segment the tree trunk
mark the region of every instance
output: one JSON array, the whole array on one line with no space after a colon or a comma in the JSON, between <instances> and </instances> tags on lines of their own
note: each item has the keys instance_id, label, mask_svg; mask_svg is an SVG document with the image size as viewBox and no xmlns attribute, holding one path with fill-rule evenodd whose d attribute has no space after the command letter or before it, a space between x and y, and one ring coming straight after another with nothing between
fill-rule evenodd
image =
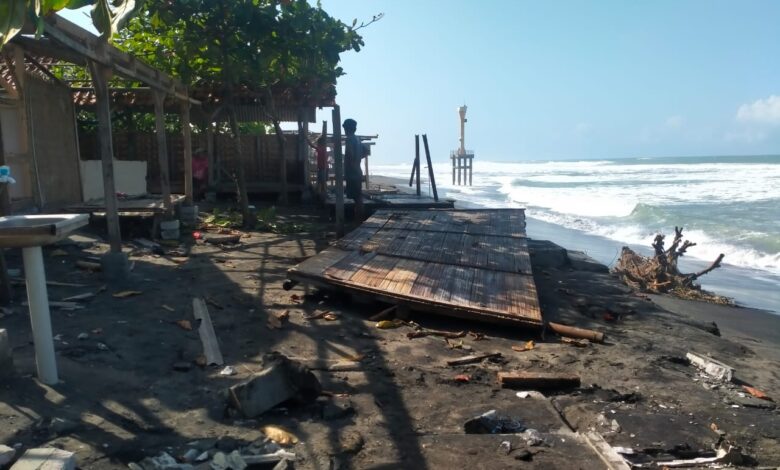
<instances>
[{"instance_id":1,"label":"tree trunk","mask_svg":"<svg viewBox=\"0 0 780 470\"><path fill-rule=\"evenodd\" d=\"M253 214L250 212L249 205L245 174L244 170L239 127L234 105L230 104L228 111L230 126L233 136L236 148L236 181L238 201L240 206L243 221L242 225L244 229L249 229L254 228L256 221Z\"/></svg>"},{"instance_id":2,"label":"tree trunk","mask_svg":"<svg viewBox=\"0 0 780 470\"><path fill-rule=\"evenodd\" d=\"M645 257L624 246L621 255L613 270L628 285L640 291L655 293L670 293L683 298L705 300L720 303L732 303L729 299L703 291L693 282L700 277L719 267L724 257L722 253L708 268L696 273L681 273L678 268L678 261L688 249L696 244L683 239L683 227L675 227L675 237L672 244L667 250L664 246L664 236L660 234L656 236L652 244L656 255L652 257Z\"/></svg>"}]
</instances>

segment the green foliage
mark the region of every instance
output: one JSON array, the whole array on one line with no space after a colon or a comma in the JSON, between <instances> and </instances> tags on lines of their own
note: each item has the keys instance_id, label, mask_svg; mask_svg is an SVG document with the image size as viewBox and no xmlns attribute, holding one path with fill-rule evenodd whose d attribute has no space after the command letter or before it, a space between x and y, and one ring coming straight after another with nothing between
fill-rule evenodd
<instances>
[{"instance_id":1,"label":"green foliage","mask_svg":"<svg viewBox=\"0 0 780 470\"><path fill-rule=\"evenodd\" d=\"M280 221L275 207L271 206L258 211L256 215L256 225L253 229L281 234L292 234L304 232L313 230L310 224L305 224ZM226 211L222 211L215 209L210 214L203 218L203 223L207 225L216 226L224 228L239 229L243 227L243 218L240 212L232 210Z\"/></svg>"},{"instance_id":2,"label":"green foliage","mask_svg":"<svg viewBox=\"0 0 780 470\"><path fill-rule=\"evenodd\" d=\"M92 9L91 15L94 26L107 38L112 37L127 19L134 15L143 2L142 0L0 0L0 46L4 45L20 32L25 23L28 19L37 25L38 34L42 33L45 27L43 19L48 14L64 9L76 9L91 5Z\"/></svg>"},{"instance_id":3,"label":"green foliage","mask_svg":"<svg viewBox=\"0 0 780 470\"><path fill-rule=\"evenodd\" d=\"M355 28L331 17L319 6L312 6L305 0L164 0L147 3L142 13L131 20L118 42L121 47L161 69L179 77L187 84L223 85L228 92L239 87L260 93L271 87L291 90L300 100L332 94L337 77L344 73L338 64L342 52L359 49L365 44Z\"/></svg>"}]
</instances>

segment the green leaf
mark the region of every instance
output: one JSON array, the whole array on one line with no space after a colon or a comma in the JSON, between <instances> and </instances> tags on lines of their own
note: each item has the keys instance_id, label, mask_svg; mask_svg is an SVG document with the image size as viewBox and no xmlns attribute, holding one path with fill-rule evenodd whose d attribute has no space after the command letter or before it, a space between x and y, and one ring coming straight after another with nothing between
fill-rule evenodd
<instances>
[{"instance_id":1,"label":"green leaf","mask_svg":"<svg viewBox=\"0 0 780 470\"><path fill-rule=\"evenodd\" d=\"M23 26L25 21L25 14L27 5L25 0L2 0L0 3L0 47L5 44L19 32Z\"/></svg>"}]
</instances>

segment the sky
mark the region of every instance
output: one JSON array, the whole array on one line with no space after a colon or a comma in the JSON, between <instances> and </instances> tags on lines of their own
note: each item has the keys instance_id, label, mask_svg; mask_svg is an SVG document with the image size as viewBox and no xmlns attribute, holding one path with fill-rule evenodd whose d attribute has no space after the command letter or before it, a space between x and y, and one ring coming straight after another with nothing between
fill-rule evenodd
<instances>
[{"instance_id":1,"label":"sky","mask_svg":"<svg viewBox=\"0 0 780 470\"><path fill-rule=\"evenodd\" d=\"M377 13L385 13L381 20L361 30L366 47L342 55L343 75L337 87L342 116L358 120L358 133L380 135L371 159L377 163L412 163L415 134L427 134L434 160L446 160L451 150L458 148L458 105L467 104L466 147L474 150L477 160L506 161L668 156L777 154L780 147L780 1L653 1L393 0L322 0L323 9L346 23L367 20ZM318 113L318 120L332 120L328 110Z\"/></svg>"}]
</instances>

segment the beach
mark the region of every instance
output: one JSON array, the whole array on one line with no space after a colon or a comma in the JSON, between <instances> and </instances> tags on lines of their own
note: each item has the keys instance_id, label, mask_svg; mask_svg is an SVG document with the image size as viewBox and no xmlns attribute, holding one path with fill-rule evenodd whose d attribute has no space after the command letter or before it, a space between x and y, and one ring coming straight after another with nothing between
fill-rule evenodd
<instances>
[{"instance_id":1,"label":"beach","mask_svg":"<svg viewBox=\"0 0 780 470\"><path fill-rule=\"evenodd\" d=\"M380 329L370 317L386 309L385 304L301 285L285 291L286 271L335 242L334 225L314 206L279 208L279 222L303 227L293 234L247 231L235 246L219 246L199 241L162 255L128 242L125 247L135 268L125 284L103 290L100 273L74 269L73 262L109 249L95 227L44 250L48 279L83 287L50 286L52 299L93 291L95 295L78 309L52 311L61 384L46 387L35 380L34 352L26 309L18 302L0 318L0 326L9 330L15 373L0 382L0 442L13 447L54 446L73 452L80 468L120 468L164 452L177 457L191 450L229 453L262 441L261 426L283 426L301 441L285 448L296 455L295 469L349 468L362 469L395 468L605 468L582 436L595 431L611 446L633 451L624 457L635 464L715 455L712 449L734 444L743 465L780 466L780 424L774 402L750 397L740 384L748 384L776 399L780 384L779 316L755 310L636 295L607 272L605 265L556 243L534 237L529 246L536 285L544 319L602 332L606 341L574 347L553 333L504 327L411 311L398 328ZM325 391L314 403L285 403L259 416L245 417L226 406L225 389L257 375L271 350L310 367ZM233 375L219 374L223 368L198 365L202 345L190 311L193 297L205 298L226 365L234 369ZM519 391L500 387L495 376L503 371L577 375L581 386L518 396ZM491 410L522 424L531 434L465 434L464 423ZM713 356L734 368L737 382L725 383L707 377L685 359L688 352ZM499 354L498 359L451 367L446 361L481 353ZM447 341L437 335L411 339L408 332L447 331L461 338ZM22 259L9 251L9 267L18 267ZM114 296L123 291L137 291L134 297ZM15 297L23 298L23 286L15 286ZM712 333L715 320L720 336Z\"/></svg>"}]
</instances>

